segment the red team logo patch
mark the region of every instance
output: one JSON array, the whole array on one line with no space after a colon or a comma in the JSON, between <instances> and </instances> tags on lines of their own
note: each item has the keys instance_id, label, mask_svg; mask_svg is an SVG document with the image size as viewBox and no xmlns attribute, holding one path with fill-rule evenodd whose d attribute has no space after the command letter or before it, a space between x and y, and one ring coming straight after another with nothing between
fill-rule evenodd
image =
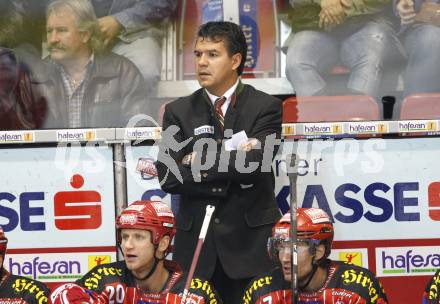
<instances>
[{"instance_id":1,"label":"red team logo patch","mask_svg":"<svg viewBox=\"0 0 440 304\"><path fill-rule=\"evenodd\" d=\"M154 160L149 158L139 158L138 161L136 168L136 172L140 173L143 180L150 180L156 178L158 175L157 170L154 163Z\"/></svg>"}]
</instances>

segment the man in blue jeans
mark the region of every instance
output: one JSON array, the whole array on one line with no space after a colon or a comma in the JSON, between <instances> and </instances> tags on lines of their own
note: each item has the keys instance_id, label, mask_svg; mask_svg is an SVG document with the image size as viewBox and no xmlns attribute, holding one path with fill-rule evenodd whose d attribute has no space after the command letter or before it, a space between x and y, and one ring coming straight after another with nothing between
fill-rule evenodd
<instances>
[{"instance_id":1,"label":"man in blue jeans","mask_svg":"<svg viewBox=\"0 0 440 304\"><path fill-rule=\"evenodd\" d=\"M164 26L166 21L175 11L177 4L177 0L141 0L91 0L98 18L100 28L104 35L105 44L115 53L124 56L132 61L138 68L146 80L149 94L154 90L160 77L161 69L161 40L164 34L165 30Z\"/></svg>"},{"instance_id":2,"label":"man in blue jeans","mask_svg":"<svg viewBox=\"0 0 440 304\"><path fill-rule=\"evenodd\" d=\"M404 45L408 57L408 61L404 75L404 97L417 93L421 93L440 92L440 27L432 22L428 22L420 18L423 8L423 4L430 1L417 0L413 2L412 0L398 0L394 2L395 13L400 17L402 27L401 31ZM439 1L431 1L435 3Z\"/></svg>"},{"instance_id":3,"label":"man in blue jeans","mask_svg":"<svg viewBox=\"0 0 440 304\"><path fill-rule=\"evenodd\" d=\"M387 0L362 1L358 0L294 0L290 2L292 6L289 13L292 21L292 35L286 44L288 45L286 72L287 77L295 89L297 96L326 95L332 95L334 90L328 84L326 77L334 66L342 64L350 69L350 74L344 91L335 94L365 94L374 97L381 97L380 88L385 66L388 60L397 58L401 54L398 40L389 17L389 9L391 2Z\"/></svg>"}]
</instances>

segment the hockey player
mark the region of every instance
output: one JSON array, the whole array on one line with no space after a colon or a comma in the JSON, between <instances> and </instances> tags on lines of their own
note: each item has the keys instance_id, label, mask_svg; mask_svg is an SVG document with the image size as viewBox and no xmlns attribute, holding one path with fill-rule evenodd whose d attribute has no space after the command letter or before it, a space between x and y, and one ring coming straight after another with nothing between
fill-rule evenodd
<instances>
[{"instance_id":1,"label":"hockey player","mask_svg":"<svg viewBox=\"0 0 440 304\"><path fill-rule=\"evenodd\" d=\"M422 303L425 304L440 304L440 270L437 270L437 271L428 283L425 290L423 294L423 298Z\"/></svg>"},{"instance_id":2,"label":"hockey player","mask_svg":"<svg viewBox=\"0 0 440 304\"><path fill-rule=\"evenodd\" d=\"M0 227L0 304L43 304L47 303L50 292L46 285L41 282L9 273L3 266L8 239L7 239L1 226Z\"/></svg>"},{"instance_id":3,"label":"hockey player","mask_svg":"<svg viewBox=\"0 0 440 304\"><path fill-rule=\"evenodd\" d=\"M373 274L367 269L353 265L328 259L331 249L334 232L331 220L323 210L316 208L298 208L296 213L297 221L298 275L298 303L344 304L353 303L365 304L369 303L382 304L387 303L387 299L381 284ZM279 265L270 272L260 277L255 278L248 286L243 296L243 303L248 304L252 303L257 304L269 303L276 304L291 304L291 252L292 244L290 238L290 214L286 213L277 223L272 230L272 236L268 242L268 248L269 254Z\"/></svg>"},{"instance_id":4,"label":"hockey player","mask_svg":"<svg viewBox=\"0 0 440 304\"><path fill-rule=\"evenodd\" d=\"M137 201L126 208L116 220L117 238L125 260L96 266L74 284L67 284L54 291L52 295L52 304L83 303L116 304L129 303L181 304L186 277L177 264L165 259L166 255L170 252L172 240L175 234L175 225L173 213L167 205L161 202ZM193 304L222 303L218 295L208 281L194 277L191 282L188 296L185 302Z\"/></svg>"}]
</instances>

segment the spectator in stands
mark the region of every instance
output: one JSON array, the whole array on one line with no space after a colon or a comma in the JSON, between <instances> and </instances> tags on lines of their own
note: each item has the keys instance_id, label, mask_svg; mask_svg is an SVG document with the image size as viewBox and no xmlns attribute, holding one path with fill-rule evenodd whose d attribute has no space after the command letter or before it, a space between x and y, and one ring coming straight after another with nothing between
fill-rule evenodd
<instances>
[{"instance_id":1,"label":"spectator in stands","mask_svg":"<svg viewBox=\"0 0 440 304\"><path fill-rule=\"evenodd\" d=\"M46 113L46 102L39 92L38 88L34 84L34 65L38 66L42 64L41 57L41 39L43 32L40 25L41 18L39 16L42 10L43 22L44 20L44 7L38 5L38 1L22 0L4 0L0 2L0 130L10 130L31 129L40 128L43 124Z\"/></svg>"},{"instance_id":2,"label":"spectator in stands","mask_svg":"<svg viewBox=\"0 0 440 304\"><path fill-rule=\"evenodd\" d=\"M178 215L174 257L186 270L190 267L192 255L187 253L195 251L207 204L217 205L214 222L209 228L196 271L200 276L210 279L222 296L225 303L232 304L239 303L243 289L254 275L271 268L270 260L261 250L270 234L271 227L280 217L274 194L274 178L270 165L277 150L274 146L275 139L280 137L282 109L280 100L241 83L240 79L246 59L247 48L246 39L240 27L232 22L208 22L199 28L194 50L197 80L202 87L191 95L179 99L166 105L163 121L163 140L156 165L163 190L170 193L181 194ZM237 143L226 150L224 140L232 136ZM253 168L244 169L251 162ZM202 171L200 165L206 165Z\"/></svg>"},{"instance_id":3,"label":"spectator in stands","mask_svg":"<svg viewBox=\"0 0 440 304\"><path fill-rule=\"evenodd\" d=\"M108 52L103 51L98 23L93 7L88 0L55 0L48 5L46 30L49 55L46 73L40 79L43 85L49 104L49 117L46 123L47 128L110 127L125 126L131 117L136 114L145 112L146 100L146 90L143 77L133 63L124 57Z\"/></svg>"},{"instance_id":4,"label":"spectator in stands","mask_svg":"<svg viewBox=\"0 0 440 304\"><path fill-rule=\"evenodd\" d=\"M440 5L438 1L416 0L395 0L394 3L396 12L400 19L402 27L401 31L402 33L404 46L408 57L408 61L404 75L404 97L417 93L440 92L440 16L438 13L440 10Z\"/></svg>"},{"instance_id":5,"label":"spectator in stands","mask_svg":"<svg viewBox=\"0 0 440 304\"><path fill-rule=\"evenodd\" d=\"M177 4L177 0L146 1L130 0L91 0L94 6L100 28L104 36L104 45L115 53L126 57L132 61L140 70L146 81L149 96L153 92L160 78L162 58L161 43L166 30L165 26L170 17L175 11Z\"/></svg>"},{"instance_id":6,"label":"spectator in stands","mask_svg":"<svg viewBox=\"0 0 440 304\"><path fill-rule=\"evenodd\" d=\"M403 52L395 33L391 19L391 0L358 1L354 0L320 0L314 1L292 0L290 2L292 7L289 12L293 33L286 43L288 47L287 55L286 74L288 79L295 89L297 96L350 94L365 94L376 98L381 97L380 88L386 63L392 59L397 60L402 56ZM342 91L337 90L328 83L328 76L332 68L341 64L350 69L348 83L344 83Z\"/></svg>"},{"instance_id":7,"label":"spectator in stands","mask_svg":"<svg viewBox=\"0 0 440 304\"><path fill-rule=\"evenodd\" d=\"M440 302L440 270L437 270L437 272L431 278L427 285L423 294L422 300L422 304L439 304Z\"/></svg>"},{"instance_id":8,"label":"spectator in stands","mask_svg":"<svg viewBox=\"0 0 440 304\"><path fill-rule=\"evenodd\" d=\"M48 299L50 292L46 285L41 282L21 276L11 274L3 266L8 241L1 226L0 227L0 303L9 303L32 304L44 304L48 303Z\"/></svg>"},{"instance_id":9,"label":"spectator in stands","mask_svg":"<svg viewBox=\"0 0 440 304\"><path fill-rule=\"evenodd\" d=\"M26 50L31 46L37 50L41 58L42 39L44 31L44 11L45 3L44 1L26 0L2 0L0 3L0 47L15 48L19 47L24 44L26 44Z\"/></svg>"},{"instance_id":10,"label":"spectator in stands","mask_svg":"<svg viewBox=\"0 0 440 304\"><path fill-rule=\"evenodd\" d=\"M314 208L299 208L296 213L297 225L297 255L298 303L370 303L383 304L387 303L387 298L379 281L368 269L338 261L329 260L334 233L332 222L328 216L322 209ZM292 251L290 213L286 213L276 224L272 231L272 236L268 242L268 249L270 257L279 265L270 272L255 278L244 292L242 303L247 304L267 303L278 304L291 303L292 291L291 285L292 277L292 267L291 263Z\"/></svg>"},{"instance_id":11,"label":"spectator in stands","mask_svg":"<svg viewBox=\"0 0 440 304\"><path fill-rule=\"evenodd\" d=\"M47 106L45 98L39 94L38 88L33 83L31 79L32 75L28 64L22 61L18 55L19 51L0 47L0 130L11 130L34 129L42 127L46 116ZM38 56L34 56L36 65L41 60ZM29 54L26 54L27 59L29 59Z\"/></svg>"}]
</instances>

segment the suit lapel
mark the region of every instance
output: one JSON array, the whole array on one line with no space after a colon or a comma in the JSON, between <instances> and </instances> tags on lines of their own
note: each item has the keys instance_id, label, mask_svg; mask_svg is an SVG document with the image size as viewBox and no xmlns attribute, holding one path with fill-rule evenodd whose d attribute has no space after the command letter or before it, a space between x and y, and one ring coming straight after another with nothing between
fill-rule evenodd
<instances>
[{"instance_id":1,"label":"suit lapel","mask_svg":"<svg viewBox=\"0 0 440 304\"><path fill-rule=\"evenodd\" d=\"M191 136L195 139L209 137L214 137L214 134L207 131L207 129L199 134L195 134L197 129L203 127L214 127L214 131L218 128L216 119L213 114L214 113L214 109L204 89L200 89L202 90L194 100L192 107L190 122L188 125L191 125L191 129L187 131L190 132L189 136Z\"/></svg>"},{"instance_id":2,"label":"suit lapel","mask_svg":"<svg viewBox=\"0 0 440 304\"><path fill-rule=\"evenodd\" d=\"M244 86L240 80L236 90L231 98L236 99L234 103L231 99L231 103L226 112L225 118L225 122L224 126L225 130L230 129L235 130L236 123L239 116L240 110L246 101L243 97L243 92Z\"/></svg>"},{"instance_id":3,"label":"suit lapel","mask_svg":"<svg viewBox=\"0 0 440 304\"><path fill-rule=\"evenodd\" d=\"M235 123L238 116L237 113L237 107L235 106L229 106L226 113L224 123L224 129L234 129Z\"/></svg>"}]
</instances>

